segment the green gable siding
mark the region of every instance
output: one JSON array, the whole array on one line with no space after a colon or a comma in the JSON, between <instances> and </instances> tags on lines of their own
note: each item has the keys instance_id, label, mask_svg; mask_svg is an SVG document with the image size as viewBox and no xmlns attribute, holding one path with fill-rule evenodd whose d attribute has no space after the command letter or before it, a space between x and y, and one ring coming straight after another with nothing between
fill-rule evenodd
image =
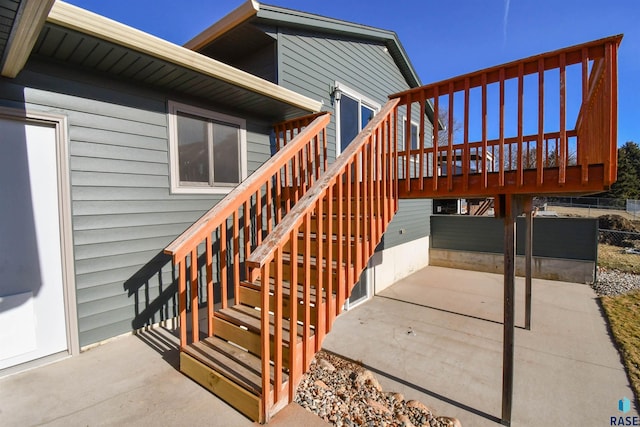
<instances>
[{"instance_id":1,"label":"green gable siding","mask_svg":"<svg viewBox=\"0 0 640 427\"><path fill-rule=\"evenodd\" d=\"M173 100L232 115L237 113L222 110L202 100L195 101L90 74L39 62L31 62L16 80L0 79L1 106L65 115L68 119L73 231L80 341L82 347L176 315L175 285L170 259L162 253L163 248L219 200L220 195L171 195L169 186L167 99ZM269 134L272 124L242 116L247 120L248 173L250 173L270 157Z\"/></svg>"},{"instance_id":2,"label":"green gable siding","mask_svg":"<svg viewBox=\"0 0 640 427\"><path fill-rule=\"evenodd\" d=\"M344 38L294 29L279 28L277 35L278 40L279 76L280 85L314 99L322 100L324 104L323 110L332 112L332 121L328 128L329 154L330 158L335 158L335 109L332 103L330 91L336 80L341 83L382 105L386 103L389 95L408 89L409 86L384 44ZM429 235L429 217L432 212L432 201L426 200L401 200L399 211L387 230L380 248L388 248Z\"/></svg>"}]
</instances>

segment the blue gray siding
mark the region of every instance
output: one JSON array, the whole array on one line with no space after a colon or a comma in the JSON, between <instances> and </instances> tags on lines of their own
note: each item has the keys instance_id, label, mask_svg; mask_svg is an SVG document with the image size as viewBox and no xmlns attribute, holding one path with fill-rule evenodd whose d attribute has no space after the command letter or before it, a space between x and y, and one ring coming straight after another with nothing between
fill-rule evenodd
<instances>
[{"instance_id":1,"label":"blue gray siding","mask_svg":"<svg viewBox=\"0 0 640 427\"><path fill-rule=\"evenodd\" d=\"M534 218L533 256L566 259L597 261L598 225L597 218L541 218ZM431 224L431 247L441 249L456 250L473 252L504 253L503 226L503 220L490 217L438 215L432 217ZM517 255L524 255L525 237L524 233L525 225L524 218L517 218Z\"/></svg>"},{"instance_id":2,"label":"blue gray siding","mask_svg":"<svg viewBox=\"0 0 640 427\"><path fill-rule=\"evenodd\" d=\"M281 28L277 30L278 44L278 84L314 99L323 100L324 110L332 112L332 121L328 128L329 152L330 158L335 158L335 111L331 98L330 91L336 80L341 83L382 105L386 103L389 95L410 88L384 44L352 39L348 39L321 34ZM429 216L433 210L431 200L424 200L401 200L399 211L385 234L381 248L388 248L429 235Z\"/></svg>"},{"instance_id":3,"label":"blue gray siding","mask_svg":"<svg viewBox=\"0 0 640 427\"><path fill-rule=\"evenodd\" d=\"M0 0L0 63L1 63L5 53L5 48L9 40L21 1L17 0Z\"/></svg>"},{"instance_id":4,"label":"blue gray siding","mask_svg":"<svg viewBox=\"0 0 640 427\"><path fill-rule=\"evenodd\" d=\"M173 195L169 192L167 98L228 114L238 114L218 108L214 105L174 96L85 73L76 73L71 70L32 61L16 80L0 79L0 105L65 115L68 119L73 231L80 340L81 345L87 345L175 315L175 283L170 260L162 252L163 248L219 200L221 196L201 195ZM270 123L247 118L248 169L250 173L270 157L269 139Z\"/></svg>"}]
</instances>

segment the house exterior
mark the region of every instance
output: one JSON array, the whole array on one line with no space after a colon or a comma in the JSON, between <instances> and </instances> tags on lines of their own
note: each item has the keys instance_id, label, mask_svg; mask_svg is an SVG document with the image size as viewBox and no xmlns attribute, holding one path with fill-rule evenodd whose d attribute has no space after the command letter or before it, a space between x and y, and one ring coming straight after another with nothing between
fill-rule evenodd
<instances>
[{"instance_id":1,"label":"house exterior","mask_svg":"<svg viewBox=\"0 0 640 427\"><path fill-rule=\"evenodd\" d=\"M256 13L213 41L208 30L193 40L208 40L204 45L180 47L65 3L3 0L0 7L13 17L3 40L3 75L0 79L0 123L9 155L3 156L2 195L16 203L3 205L2 273L0 329L8 331L2 341L16 343L0 357L0 370L75 353L84 348L139 328L173 319L177 315L175 273L163 248L273 154L272 128L274 123L322 110L333 113L327 131L329 160L333 161L367 122L361 113L375 114L386 101L387 95L420 85L418 78L394 33L298 12L283 20L291 11L247 1L239 10L250 8ZM405 200L350 302L363 300L428 262L429 200ZM204 123L206 139L233 140L228 146L204 147L192 142ZM216 151L207 164L198 163L198 150ZM267 44L254 51L243 51L247 41ZM214 49L235 51L238 57L214 55ZM248 38L233 45L228 39L236 33ZM5 325L20 324L11 332ZM293 52L303 52L298 61Z\"/></svg>"},{"instance_id":2,"label":"house exterior","mask_svg":"<svg viewBox=\"0 0 640 427\"><path fill-rule=\"evenodd\" d=\"M516 216L526 212L529 225L534 194L589 194L607 189L616 179L617 50L623 36L614 36L507 63L421 87L394 33L248 1L183 48L63 2L24 0L0 0L0 184L0 343L0 371L4 373L65 356L132 330L179 319L180 370L255 421L264 422L294 398L296 388L340 312L428 262L430 198L494 198L496 215L504 220L505 273L503 422L510 423L513 369ZM523 135L524 95L538 92L538 111L545 111L545 82L559 91L558 121L549 121L540 113L536 135ZM460 101L465 112L463 142L454 141L451 115L444 142L431 126L443 107L453 112ZM581 74L580 110L575 123L566 123L566 68L575 67ZM517 84L517 117L504 117L506 82ZM488 90L498 94L500 114L488 124ZM469 136L469 115L481 115L481 139L473 142ZM479 169L475 163L490 153L499 161ZM487 139L489 126L500 128L498 139ZM531 75L539 77L533 90L524 78ZM532 250L528 242L527 266L530 272ZM469 108L474 101L481 103L478 112ZM517 135L505 135L505 129L517 129Z\"/></svg>"},{"instance_id":3,"label":"house exterior","mask_svg":"<svg viewBox=\"0 0 640 427\"><path fill-rule=\"evenodd\" d=\"M2 0L0 9L13 16L2 43L3 75L0 79L0 130L3 153L0 179L3 202L0 251L0 325L2 346L0 370L45 358L78 353L80 349L141 327L176 317L176 299L170 259L162 249L242 180L271 156L271 133L275 122L319 111L322 103L194 52L62 2ZM224 142L215 149L224 154L224 162L215 157L205 164L179 165L179 157L190 159L188 139L204 124Z\"/></svg>"},{"instance_id":4,"label":"house exterior","mask_svg":"<svg viewBox=\"0 0 640 427\"><path fill-rule=\"evenodd\" d=\"M395 32L279 7L248 0L232 12L185 44L184 46L226 63L321 102L323 111L330 111L332 119L327 129L329 156L333 159L343 151L368 121L386 102L389 95L420 86L420 80ZM429 218L432 212L432 200L428 199L400 200L399 209L362 278L362 282L354 289L350 303L362 301L422 267L428 264L429 233L430 227ZM431 138L433 111L429 109L425 129L425 138ZM414 113L411 127L417 131L419 119Z\"/></svg>"}]
</instances>

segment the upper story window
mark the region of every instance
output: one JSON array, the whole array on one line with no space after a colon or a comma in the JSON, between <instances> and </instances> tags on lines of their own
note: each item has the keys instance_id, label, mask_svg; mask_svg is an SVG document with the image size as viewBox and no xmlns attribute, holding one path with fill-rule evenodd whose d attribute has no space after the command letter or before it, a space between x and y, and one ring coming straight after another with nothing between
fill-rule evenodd
<instances>
[{"instance_id":1,"label":"upper story window","mask_svg":"<svg viewBox=\"0 0 640 427\"><path fill-rule=\"evenodd\" d=\"M380 109L380 105L374 101L336 81L334 89L334 99L336 103L337 133L337 139L336 154L338 155L345 150L351 142L368 123Z\"/></svg>"},{"instance_id":2,"label":"upper story window","mask_svg":"<svg viewBox=\"0 0 640 427\"><path fill-rule=\"evenodd\" d=\"M227 193L246 177L246 120L170 101L169 110L171 181L171 190L175 193Z\"/></svg>"}]
</instances>

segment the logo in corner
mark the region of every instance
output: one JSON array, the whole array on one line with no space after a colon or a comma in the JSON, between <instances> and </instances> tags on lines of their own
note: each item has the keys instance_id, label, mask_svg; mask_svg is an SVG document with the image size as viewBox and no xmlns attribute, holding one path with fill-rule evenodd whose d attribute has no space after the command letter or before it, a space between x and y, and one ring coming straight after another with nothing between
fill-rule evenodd
<instances>
[{"instance_id":1,"label":"logo in corner","mask_svg":"<svg viewBox=\"0 0 640 427\"><path fill-rule=\"evenodd\" d=\"M626 413L630 411L630 401L628 398L624 397L618 401L618 410L623 413Z\"/></svg>"}]
</instances>

